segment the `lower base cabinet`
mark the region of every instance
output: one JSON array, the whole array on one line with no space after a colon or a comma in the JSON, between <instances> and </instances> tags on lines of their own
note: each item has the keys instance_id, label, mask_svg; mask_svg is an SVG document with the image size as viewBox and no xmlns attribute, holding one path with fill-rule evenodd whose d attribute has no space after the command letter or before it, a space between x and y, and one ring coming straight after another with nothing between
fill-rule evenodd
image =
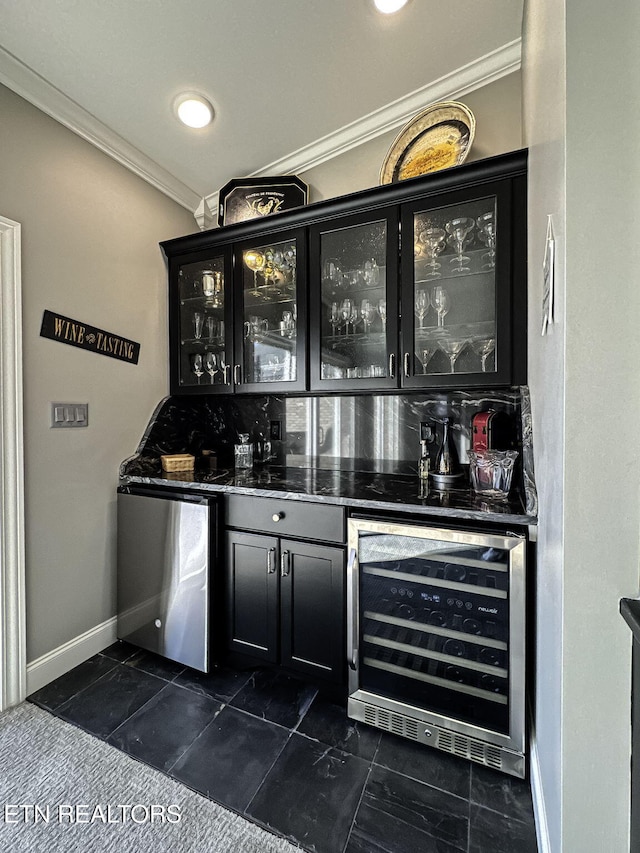
<instances>
[{"instance_id":1,"label":"lower base cabinet","mask_svg":"<svg viewBox=\"0 0 640 853\"><path fill-rule=\"evenodd\" d=\"M345 622L345 550L340 548L239 531L227 531L225 540L227 648L229 652L243 654L302 674L338 684L343 683L345 672L344 626Z\"/></svg>"}]
</instances>

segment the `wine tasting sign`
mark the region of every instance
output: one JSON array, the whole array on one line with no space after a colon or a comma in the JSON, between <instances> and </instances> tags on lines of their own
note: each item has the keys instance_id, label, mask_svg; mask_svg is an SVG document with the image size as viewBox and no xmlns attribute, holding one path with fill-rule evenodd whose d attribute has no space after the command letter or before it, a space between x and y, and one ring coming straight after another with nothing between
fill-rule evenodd
<instances>
[{"instance_id":1,"label":"wine tasting sign","mask_svg":"<svg viewBox=\"0 0 640 853\"><path fill-rule=\"evenodd\" d=\"M117 335L78 321L44 310L40 335L44 337L134 364L138 363L140 344Z\"/></svg>"}]
</instances>

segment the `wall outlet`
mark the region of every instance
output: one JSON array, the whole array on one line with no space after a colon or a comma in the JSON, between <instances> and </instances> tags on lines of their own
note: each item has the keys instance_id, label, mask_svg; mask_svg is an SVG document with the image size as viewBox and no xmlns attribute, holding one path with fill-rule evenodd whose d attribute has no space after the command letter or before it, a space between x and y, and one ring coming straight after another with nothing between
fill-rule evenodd
<instances>
[{"instance_id":1,"label":"wall outlet","mask_svg":"<svg viewBox=\"0 0 640 853\"><path fill-rule=\"evenodd\" d=\"M282 422L278 420L271 420L270 423L269 436L271 441L278 441L282 440Z\"/></svg>"}]
</instances>

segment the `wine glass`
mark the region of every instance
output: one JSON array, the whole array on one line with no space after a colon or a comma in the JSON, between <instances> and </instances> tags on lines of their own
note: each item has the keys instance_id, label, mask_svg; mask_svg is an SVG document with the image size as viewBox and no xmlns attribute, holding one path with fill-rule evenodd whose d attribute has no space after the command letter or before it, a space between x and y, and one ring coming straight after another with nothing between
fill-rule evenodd
<instances>
[{"instance_id":1,"label":"wine glass","mask_svg":"<svg viewBox=\"0 0 640 853\"><path fill-rule=\"evenodd\" d=\"M495 266L495 243L496 237L495 216L493 211L490 211L477 218L476 222L479 232L479 236L488 248L490 250L482 256L482 260L486 260L483 269L493 269Z\"/></svg>"},{"instance_id":2,"label":"wine glass","mask_svg":"<svg viewBox=\"0 0 640 853\"><path fill-rule=\"evenodd\" d=\"M457 263L456 272L469 272L470 268L465 265L470 260L468 256L464 255L465 241L468 236L475 226L475 221L468 217L458 217L446 223L445 227L447 232L450 236L449 241L456 251L456 257L451 259L451 263Z\"/></svg>"},{"instance_id":3,"label":"wine glass","mask_svg":"<svg viewBox=\"0 0 640 853\"><path fill-rule=\"evenodd\" d=\"M244 263L253 273L254 277L253 290L248 291L251 295L257 298L261 298L262 294L258 288L257 283L257 273L265 268L265 256L260 252L256 250L247 250L244 254Z\"/></svg>"},{"instance_id":4,"label":"wine glass","mask_svg":"<svg viewBox=\"0 0 640 853\"><path fill-rule=\"evenodd\" d=\"M213 352L207 352L205 356L204 365L206 372L210 375L211 383L212 385L214 382L214 377L218 370L218 363L216 354Z\"/></svg>"},{"instance_id":5,"label":"wine glass","mask_svg":"<svg viewBox=\"0 0 640 853\"><path fill-rule=\"evenodd\" d=\"M471 345L476 355L480 356L481 360L482 371L486 373L486 362L488 357L495 349L495 339L491 338L477 340Z\"/></svg>"},{"instance_id":6,"label":"wine glass","mask_svg":"<svg viewBox=\"0 0 640 853\"><path fill-rule=\"evenodd\" d=\"M288 281L286 283L286 289L291 292L295 290L296 282L296 264L297 258L295 245L291 245L289 248L285 249L283 253L284 257L283 270Z\"/></svg>"},{"instance_id":7,"label":"wine glass","mask_svg":"<svg viewBox=\"0 0 640 853\"><path fill-rule=\"evenodd\" d=\"M191 354L191 370L196 376L199 384L202 376L204 372L203 365L203 360L202 355L198 353L199 354Z\"/></svg>"},{"instance_id":8,"label":"wine glass","mask_svg":"<svg viewBox=\"0 0 640 853\"><path fill-rule=\"evenodd\" d=\"M444 327L444 318L449 311L450 305L450 300L446 289L442 286L435 286L431 296L431 302L437 313L438 317L438 327Z\"/></svg>"},{"instance_id":9,"label":"wine glass","mask_svg":"<svg viewBox=\"0 0 640 853\"><path fill-rule=\"evenodd\" d=\"M202 336L203 323L204 319L202 312L194 312L193 317L194 333L194 337L196 340L200 340Z\"/></svg>"},{"instance_id":10,"label":"wine glass","mask_svg":"<svg viewBox=\"0 0 640 853\"><path fill-rule=\"evenodd\" d=\"M419 328L424 329L424 319L429 309L430 299L429 295L425 289L421 289L416 293L415 302L415 310L419 320Z\"/></svg>"},{"instance_id":11,"label":"wine glass","mask_svg":"<svg viewBox=\"0 0 640 853\"><path fill-rule=\"evenodd\" d=\"M352 305L351 312L350 320L352 327L352 332L355 336L356 332L356 327L359 323L360 315L356 304L354 300L351 300Z\"/></svg>"},{"instance_id":12,"label":"wine glass","mask_svg":"<svg viewBox=\"0 0 640 853\"><path fill-rule=\"evenodd\" d=\"M445 231L440 228L431 227L422 231L419 236L420 241L424 247L424 252L430 259L428 266L430 267L427 276L431 278L441 277L439 271L441 265L436 259L439 254L445 249Z\"/></svg>"},{"instance_id":13,"label":"wine glass","mask_svg":"<svg viewBox=\"0 0 640 853\"><path fill-rule=\"evenodd\" d=\"M429 362L439 347L435 344L427 347L425 346L422 350L422 370L423 374L427 374L427 366Z\"/></svg>"},{"instance_id":14,"label":"wine glass","mask_svg":"<svg viewBox=\"0 0 640 853\"><path fill-rule=\"evenodd\" d=\"M345 328L345 334L349 335L349 324L351 321L353 311L356 310L353 300L349 298L345 298L340 305L340 311L341 323Z\"/></svg>"},{"instance_id":15,"label":"wine glass","mask_svg":"<svg viewBox=\"0 0 640 853\"><path fill-rule=\"evenodd\" d=\"M377 310L382 322L382 331L386 333L387 308L386 299L379 299Z\"/></svg>"},{"instance_id":16,"label":"wine glass","mask_svg":"<svg viewBox=\"0 0 640 853\"><path fill-rule=\"evenodd\" d=\"M332 329L332 335L334 339L336 336L336 330L340 327L341 323L341 316L340 307L336 301L332 301L329 312L329 319Z\"/></svg>"},{"instance_id":17,"label":"wine glass","mask_svg":"<svg viewBox=\"0 0 640 853\"><path fill-rule=\"evenodd\" d=\"M451 366L451 373L454 373L456 360L468 342L466 339L458 340L447 339L439 340L439 346L445 354L449 357Z\"/></svg>"},{"instance_id":18,"label":"wine glass","mask_svg":"<svg viewBox=\"0 0 640 853\"><path fill-rule=\"evenodd\" d=\"M206 321L207 337L210 342L214 341L217 322L213 316L207 316Z\"/></svg>"},{"instance_id":19,"label":"wine glass","mask_svg":"<svg viewBox=\"0 0 640 853\"><path fill-rule=\"evenodd\" d=\"M375 314L375 310L369 299L362 299L360 312L364 327L364 333L368 334L372 322Z\"/></svg>"}]
</instances>

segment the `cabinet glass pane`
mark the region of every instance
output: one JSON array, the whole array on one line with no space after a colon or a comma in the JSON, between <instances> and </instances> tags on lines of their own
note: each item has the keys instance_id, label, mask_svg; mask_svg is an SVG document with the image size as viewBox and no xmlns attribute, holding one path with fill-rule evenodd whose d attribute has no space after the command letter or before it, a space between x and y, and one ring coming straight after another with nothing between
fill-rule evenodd
<instances>
[{"instance_id":1,"label":"cabinet glass pane","mask_svg":"<svg viewBox=\"0 0 640 853\"><path fill-rule=\"evenodd\" d=\"M179 324L180 346L179 381L181 386L206 385L223 385L226 364L225 351L226 335L224 319L225 290L224 269L224 260L221 255L200 262L181 265L179 270L178 281L180 301Z\"/></svg>"},{"instance_id":2,"label":"cabinet glass pane","mask_svg":"<svg viewBox=\"0 0 640 853\"><path fill-rule=\"evenodd\" d=\"M388 377L388 352L386 334L387 300L386 271L386 246L387 224L385 220L322 233L320 247L321 279L321 378L341 380Z\"/></svg>"},{"instance_id":3,"label":"cabinet glass pane","mask_svg":"<svg viewBox=\"0 0 640 853\"><path fill-rule=\"evenodd\" d=\"M414 214L414 375L429 374L496 372L496 257L498 238L496 199L491 197Z\"/></svg>"},{"instance_id":4,"label":"cabinet glass pane","mask_svg":"<svg viewBox=\"0 0 640 853\"><path fill-rule=\"evenodd\" d=\"M394 534L360 534L359 551L362 626L360 671L362 688L373 693L504 732L509 730L509 552L487 546L467 545Z\"/></svg>"},{"instance_id":5,"label":"cabinet glass pane","mask_svg":"<svg viewBox=\"0 0 640 853\"><path fill-rule=\"evenodd\" d=\"M283 242L246 248L242 253L243 379L244 383L294 382L297 378L297 331L298 313L297 309L296 240L288 240Z\"/></svg>"}]
</instances>

